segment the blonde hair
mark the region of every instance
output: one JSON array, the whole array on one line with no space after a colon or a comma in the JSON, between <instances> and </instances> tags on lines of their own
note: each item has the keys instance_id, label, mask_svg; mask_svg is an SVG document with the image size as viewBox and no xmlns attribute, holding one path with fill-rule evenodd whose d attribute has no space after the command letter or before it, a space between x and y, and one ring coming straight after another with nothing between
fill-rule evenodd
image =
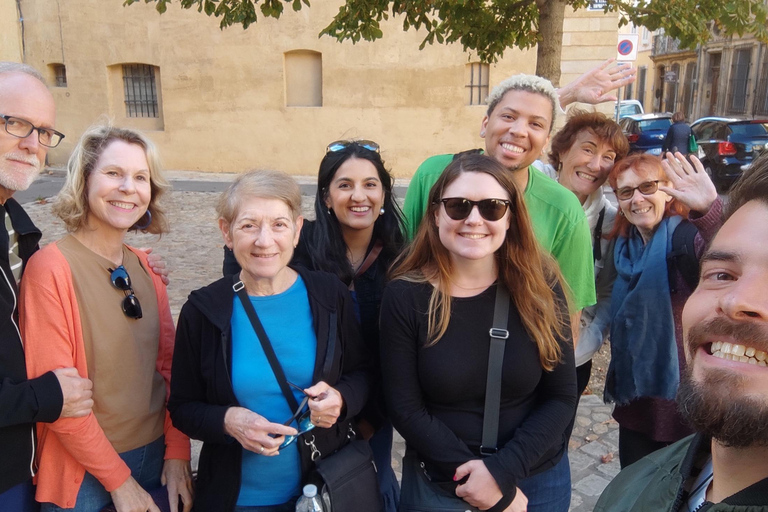
<instances>
[{"instance_id":1,"label":"blonde hair","mask_svg":"<svg viewBox=\"0 0 768 512\"><path fill-rule=\"evenodd\" d=\"M281 200L290 208L294 222L301 214L301 194L299 186L293 178L283 172L271 170L253 170L238 176L219 197L216 209L219 218L231 225L236 216L243 201L249 198L269 198Z\"/></svg>"},{"instance_id":2,"label":"blonde hair","mask_svg":"<svg viewBox=\"0 0 768 512\"><path fill-rule=\"evenodd\" d=\"M93 125L83 134L68 160L66 180L53 205L53 211L65 224L67 230L71 232L83 228L90 211L88 200L88 181L97 161L111 142L118 140L141 147L145 152L150 174L151 197L147 210L151 216L151 223L146 227L139 230L145 233L160 234L168 232L169 226L165 213L159 202L164 193L170 189L170 185L163 175L157 148L147 137L135 130L107 125Z\"/></svg>"},{"instance_id":3,"label":"blonde hair","mask_svg":"<svg viewBox=\"0 0 768 512\"><path fill-rule=\"evenodd\" d=\"M495 108L507 92L514 90L539 94L549 99L552 106L551 119L549 130L551 132L554 126L560 100L557 91L550 81L544 78L534 75L518 74L510 77L500 83L491 91L486 100L488 107L486 114L489 118Z\"/></svg>"},{"instance_id":4,"label":"blonde hair","mask_svg":"<svg viewBox=\"0 0 768 512\"><path fill-rule=\"evenodd\" d=\"M501 247L495 253L496 263L499 270L498 285L507 287L525 328L538 347L541 367L547 371L552 371L561 359L562 350L558 341L566 333L564 328L568 313L567 305L558 299L554 289L562 280L557 266L552 258L540 248L534 234L522 195L512 181L509 172L493 158L478 154L468 154L453 161L445 170L430 191L428 208L411 245L393 264L392 278L419 283L435 283L428 306L428 346L435 345L445 333L450 322L451 301L450 284L452 269L450 254L440 240L435 218L444 190L463 173L471 172L490 174L505 189L510 200L510 226Z\"/></svg>"}]
</instances>

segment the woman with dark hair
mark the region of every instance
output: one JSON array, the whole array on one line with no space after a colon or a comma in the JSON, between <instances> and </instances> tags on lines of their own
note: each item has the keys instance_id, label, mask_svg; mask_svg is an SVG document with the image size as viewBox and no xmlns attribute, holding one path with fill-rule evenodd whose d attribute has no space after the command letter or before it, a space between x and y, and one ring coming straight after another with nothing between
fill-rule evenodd
<instances>
[{"instance_id":1,"label":"woman with dark hair","mask_svg":"<svg viewBox=\"0 0 768 512\"><path fill-rule=\"evenodd\" d=\"M647 154L632 155L615 165L608 179L616 194L620 210L611 236L615 238L614 261L617 273L611 300L611 360L606 381L605 401L616 403L613 415L619 424L619 449L621 466L625 467L650 453L690 434L690 430L676 409L675 398L681 374L685 367L681 321L682 308L695 286L688 274L698 275L698 259L722 222L722 204L709 177L697 157L691 157L692 164L680 153L666 153L666 160Z\"/></svg>"},{"instance_id":2,"label":"woman with dark hair","mask_svg":"<svg viewBox=\"0 0 768 512\"><path fill-rule=\"evenodd\" d=\"M402 214L393 196L393 178L386 169L376 142L365 140L342 140L329 144L319 168L317 191L314 206L316 220L304 222L293 262L309 269L326 271L335 274L349 288L364 340L377 362L379 350L379 310L388 268L402 247L404 239L402 233ZM379 364L375 364L376 373L370 399L358 420L358 426L364 437L368 438L372 448L387 512L393 512L397 509L399 486L391 466L392 426L387 416L380 387ZM226 252L224 264L225 274L239 271L237 264L233 265L229 256Z\"/></svg>"},{"instance_id":3,"label":"woman with dark hair","mask_svg":"<svg viewBox=\"0 0 768 512\"><path fill-rule=\"evenodd\" d=\"M608 333L610 314L610 299L615 273L612 263L612 246L604 235L612 230L617 210L603 192L603 187L615 162L625 157L629 150L629 144L619 125L601 112L576 112L552 140L549 159L556 172L551 176L577 196L585 212L592 236L594 267L597 303L582 310L578 342L576 346L577 386L578 396L583 393L589 382L592 365L592 357L600 348Z\"/></svg>"},{"instance_id":4,"label":"woman with dark hair","mask_svg":"<svg viewBox=\"0 0 768 512\"><path fill-rule=\"evenodd\" d=\"M685 115L681 112L675 112L671 118L672 124L669 128L662 146L662 152L679 152L685 156L689 153L689 142L691 134L691 127L685 121Z\"/></svg>"},{"instance_id":5,"label":"woman with dark hair","mask_svg":"<svg viewBox=\"0 0 768 512\"><path fill-rule=\"evenodd\" d=\"M548 511L567 512L571 500L566 431L576 408L576 382L567 306L557 265L537 244L522 197L503 166L487 155L471 154L452 161L431 189L428 209L412 243L395 264L391 283L385 289L381 312L381 349L385 394L394 425L406 440L400 511L510 510ZM508 321L499 320L498 338L505 338L503 355L493 359L489 330L496 320L495 308L508 315ZM485 392L494 386L500 391L486 418ZM483 441L486 423L498 426L496 435L489 433L491 445ZM508 297L509 306L498 306Z\"/></svg>"}]
</instances>

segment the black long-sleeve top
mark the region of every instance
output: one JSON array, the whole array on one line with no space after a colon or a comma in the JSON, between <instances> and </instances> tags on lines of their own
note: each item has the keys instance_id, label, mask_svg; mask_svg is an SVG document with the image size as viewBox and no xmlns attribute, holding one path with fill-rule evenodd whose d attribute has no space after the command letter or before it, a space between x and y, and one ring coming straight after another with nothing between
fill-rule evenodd
<instances>
[{"instance_id":1,"label":"black long-sleeve top","mask_svg":"<svg viewBox=\"0 0 768 512\"><path fill-rule=\"evenodd\" d=\"M433 481L451 482L456 468L467 461L480 458L484 403L490 342L489 331L492 324L496 290L495 284L475 297L453 298L450 323L444 336L433 346L427 348L427 313L432 286L398 280L389 284L385 290L381 308L381 355L385 395L393 423L409 445L417 451ZM525 329L512 299L509 312L508 329L510 334L504 355L500 412L498 452L483 460L506 498L515 492L518 480L550 468L558 462L567 448L566 430L577 406L575 368L573 348L569 337L559 340L563 354L561 362L551 373L542 370L537 347ZM571 333L567 324L563 332ZM563 303L562 290L557 291Z\"/></svg>"}]
</instances>

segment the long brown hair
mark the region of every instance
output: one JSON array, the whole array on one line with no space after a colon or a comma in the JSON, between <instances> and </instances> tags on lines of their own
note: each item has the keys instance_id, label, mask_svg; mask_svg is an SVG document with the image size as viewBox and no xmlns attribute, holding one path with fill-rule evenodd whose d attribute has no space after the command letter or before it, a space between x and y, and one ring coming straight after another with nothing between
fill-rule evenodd
<instances>
[{"instance_id":1,"label":"long brown hair","mask_svg":"<svg viewBox=\"0 0 768 512\"><path fill-rule=\"evenodd\" d=\"M450 286L452 267L449 251L441 243L435 219L444 190L463 173L484 173L493 177L507 192L510 202L510 225L503 243L495 253L496 263L499 270L499 285L506 286L517 307L524 326L538 347L541 365L547 371L554 369L562 355L558 340L564 333L564 319L568 316L567 304L559 301L553 289L558 282L562 282L558 268L553 259L540 248L536 240L522 196L512 181L507 169L490 157L478 154L469 154L453 161L445 170L430 191L428 208L412 243L393 265L392 278L419 283L435 283L429 302L427 347L433 345L446 333L450 320L451 303Z\"/></svg>"}]
</instances>

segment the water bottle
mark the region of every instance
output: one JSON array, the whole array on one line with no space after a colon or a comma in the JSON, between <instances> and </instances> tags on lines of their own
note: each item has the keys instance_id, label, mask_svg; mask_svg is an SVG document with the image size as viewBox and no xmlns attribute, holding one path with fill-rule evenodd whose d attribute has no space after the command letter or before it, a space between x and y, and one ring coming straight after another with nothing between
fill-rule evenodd
<instances>
[{"instance_id":1,"label":"water bottle","mask_svg":"<svg viewBox=\"0 0 768 512\"><path fill-rule=\"evenodd\" d=\"M295 511L298 512L322 512L324 511L320 497L318 495L317 486L310 484L303 487L303 495L297 500Z\"/></svg>"}]
</instances>

